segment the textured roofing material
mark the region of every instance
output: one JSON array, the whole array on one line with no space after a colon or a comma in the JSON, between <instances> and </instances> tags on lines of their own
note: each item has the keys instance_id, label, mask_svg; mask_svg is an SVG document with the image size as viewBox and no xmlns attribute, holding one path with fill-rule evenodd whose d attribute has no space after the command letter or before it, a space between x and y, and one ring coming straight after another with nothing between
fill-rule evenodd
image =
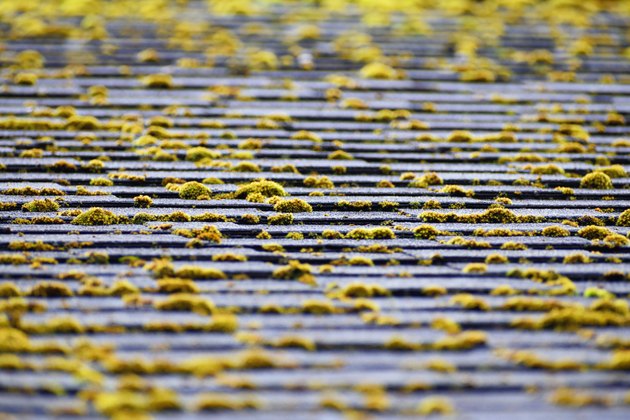
<instances>
[{"instance_id":1,"label":"textured roofing material","mask_svg":"<svg viewBox=\"0 0 630 420\"><path fill-rule=\"evenodd\" d=\"M341 418L398 418L442 414L464 419L507 418L628 418L630 414L630 176L630 77L630 8L627 2L584 1L319 2L225 1L41 1L0 4L0 266L0 417L170 417Z\"/></svg>"}]
</instances>

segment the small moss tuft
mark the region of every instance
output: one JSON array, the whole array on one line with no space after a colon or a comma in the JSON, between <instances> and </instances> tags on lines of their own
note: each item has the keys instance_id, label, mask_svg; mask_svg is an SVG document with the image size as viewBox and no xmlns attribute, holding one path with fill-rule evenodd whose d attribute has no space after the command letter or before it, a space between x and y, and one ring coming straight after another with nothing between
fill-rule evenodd
<instances>
[{"instance_id":1,"label":"small moss tuft","mask_svg":"<svg viewBox=\"0 0 630 420\"><path fill-rule=\"evenodd\" d=\"M278 201L274 206L274 210L278 212L290 213L307 212L312 212L312 208L310 204L301 199L295 198L294 199L282 200Z\"/></svg>"},{"instance_id":2,"label":"small moss tuft","mask_svg":"<svg viewBox=\"0 0 630 420\"><path fill-rule=\"evenodd\" d=\"M134 205L137 207L144 208L148 208L153 204L153 200L148 196L144 195L141 195L134 197Z\"/></svg>"},{"instance_id":3,"label":"small moss tuft","mask_svg":"<svg viewBox=\"0 0 630 420\"><path fill-rule=\"evenodd\" d=\"M235 198L245 198L249 195L255 193L260 194L265 197L283 197L288 195L284 189L281 185L273 181L263 179L257 180L244 185L241 185L234 194Z\"/></svg>"},{"instance_id":4,"label":"small moss tuft","mask_svg":"<svg viewBox=\"0 0 630 420\"><path fill-rule=\"evenodd\" d=\"M184 183L179 189L179 197L183 199L191 200L208 199L211 194L211 190L207 187L201 183L194 181Z\"/></svg>"},{"instance_id":5,"label":"small moss tuft","mask_svg":"<svg viewBox=\"0 0 630 420\"><path fill-rule=\"evenodd\" d=\"M583 177L580 183L580 188L599 189L613 189L613 184L611 179L606 173L599 171L595 171L588 174Z\"/></svg>"},{"instance_id":6,"label":"small moss tuft","mask_svg":"<svg viewBox=\"0 0 630 420\"><path fill-rule=\"evenodd\" d=\"M58 203L48 198L40 199L31 201L27 203L22 206L22 211L33 212L50 212L57 211L60 207Z\"/></svg>"},{"instance_id":7,"label":"small moss tuft","mask_svg":"<svg viewBox=\"0 0 630 420\"><path fill-rule=\"evenodd\" d=\"M72 220L72 224L89 226L96 225L110 225L115 224L119 222L119 217L112 212L98 207L93 207L77 216Z\"/></svg>"}]
</instances>

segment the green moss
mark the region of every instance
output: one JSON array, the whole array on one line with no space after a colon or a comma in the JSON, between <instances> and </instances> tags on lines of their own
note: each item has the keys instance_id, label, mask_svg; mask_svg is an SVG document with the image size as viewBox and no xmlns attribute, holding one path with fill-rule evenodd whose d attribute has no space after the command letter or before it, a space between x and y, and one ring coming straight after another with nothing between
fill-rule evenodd
<instances>
[{"instance_id":1,"label":"green moss","mask_svg":"<svg viewBox=\"0 0 630 420\"><path fill-rule=\"evenodd\" d=\"M344 235L339 232L334 230L327 229L322 232L322 237L325 239L343 239Z\"/></svg>"},{"instance_id":2,"label":"green moss","mask_svg":"<svg viewBox=\"0 0 630 420\"><path fill-rule=\"evenodd\" d=\"M552 237L566 237L570 236L570 232L566 229L560 226L549 226L544 228L541 232L543 236Z\"/></svg>"},{"instance_id":3,"label":"green moss","mask_svg":"<svg viewBox=\"0 0 630 420\"><path fill-rule=\"evenodd\" d=\"M442 178L438 174L434 172L430 172L418 177L412 179L408 186L414 188L425 188L429 186L436 185L442 185L444 182Z\"/></svg>"},{"instance_id":4,"label":"green moss","mask_svg":"<svg viewBox=\"0 0 630 420\"><path fill-rule=\"evenodd\" d=\"M212 150L201 146L193 147L187 150L186 155L186 160L195 162L199 161L203 159L217 159L221 157L221 153L215 150Z\"/></svg>"},{"instance_id":5,"label":"green moss","mask_svg":"<svg viewBox=\"0 0 630 420\"><path fill-rule=\"evenodd\" d=\"M274 206L274 210L278 212L290 213L307 212L312 212L312 208L310 204L301 199L295 198L294 199L282 200L278 201Z\"/></svg>"},{"instance_id":6,"label":"green moss","mask_svg":"<svg viewBox=\"0 0 630 420\"><path fill-rule=\"evenodd\" d=\"M544 165L533 167L531 168L530 172L533 174L540 175L544 175L563 174L565 173L564 169L554 164L547 164L549 165Z\"/></svg>"},{"instance_id":7,"label":"green moss","mask_svg":"<svg viewBox=\"0 0 630 420\"><path fill-rule=\"evenodd\" d=\"M490 253L485 259L485 263L488 264L504 264L509 262L509 259L505 256L499 253Z\"/></svg>"},{"instance_id":8,"label":"green moss","mask_svg":"<svg viewBox=\"0 0 630 420\"><path fill-rule=\"evenodd\" d=\"M627 172L626 172L624 167L622 165L616 164L618 165L613 165L605 167L598 168L597 171L603 172L611 178L623 178L628 176Z\"/></svg>"},{"instance_id":9,"label":"green moss","mask_svg":"<svg viewBox=\"0 0 630 420\"><path fill-rule=\"evenodd\" d=\"M434 239L442 233L436 228L428 224L424 224L417 227L413 229L414 237L420 239Z\"/></svg>"},{"instance_id":10,"label":"green moss","mask_svg":"<svg viewBox=\"0 0 630 420\"><path fill-rule=\"evenodd\" d=\"M1 194L8 195L26 195L31 196L35 195L42 196L47 196L51 195L56 196L62 196L66 194L62 191L55 188L46 187L38 189L30 186L24 187L16 187L5 189L0 191Z\"/></svg>"},{"instance_id":11,"label":"green moss","mask_svg":"<svg viewBox=\"0 0 630 420\"><path fill-rule=\"evenodd\" d=\"M346 200L342 200L336 203L336 207L339 207L340 209L356 211L370 211L372 207L372 203L369 201L353 201L351 202Z\"/></svg>"},{"instance_id":12,"label":"green moss","mask_svg":"<svg viewBox=\"0 0 630 420\"><path fill-rule=\"evenodd\" d=\"M211 190L207 187L201 183L194 181L184 183L179 189L179 197L183 199L192 200L208 199L211 194Z\"/></svg>"},{"instance_id":13,"label":"green moss","mask_svg":"<svg viewBox=\"0 0 630 420\"><path fill-rule=\"evenodd\" d=\"M255 163L251 162L240 162L234 166L230 169L230 171L235 172L260 172L262 171L259 165Z\"/></svg>"},{"instance_id":14,"label":"green moss","mask_svg":"<svg viewBox=\"0 0 630 420\"><path fill-rule=\"evenodd\" d=\"M487 265L484 263L468 263L462 270L463 273L473 273L482 274L486 272L487 270Z\"/></svg>"},{"instance_id":15,"label":"green moss","mask_svg":"<svg viewBox=\"0 0 630 420\"><path fill-rule=\"evenodd\" d=\"M92 186L112 186L115 184L109 179L101 177L96 177L98 178L93 178L91 179L89 184Z\"/></svg>"},{"instance_id":16,"label":"green moss","mask_svg":"<svg viewBox=\"0 0 630 420\"><path fill-rule=\"evenodd\" d=\"M221 214L205 212L204 213L197 215L193 215L191 218L192 221L201 222L227 222L231 220L226 216Z\"/></svg>"},{"instance_id":17,"label":"green moss","mask_svg":"<svg viewBox=\"0 0 630 420\"><path fill-rule=\"evenodd\" d=\"M60 282L54 282L43 281L45 282L40 282L33 286L28 293L30 296L41 297L70 297L74 295L73 291L64 283Z\"/></svg>"},{"instance_id":18,"label":"green moss","mask_svg":"<svg viewBox=\"0 0 630 420\"><path fill-rule=\"evenodd\" d=\"M202 183L204 184L215 185L219 185L224 184L224 180L223 182L221 179L214 177L209 177L204 179L203 179Z\"/></svg>"},{"instance_id":19,"label":"green moss","mask_svg":"<svg viewBox=\"0 0 630 420\"><path fill-rule=\"evenodd\" d=\"M448 245L453 245L462 246L468 248L481 248L479 249L487 248L491 248L491 246L488 242L484 241L478 241L470 239L466 239L461 237L455 237L445 242Z\"/></svg>"},{"instance_id":20,"label":"green moss","mask_svg":"<svg viewBox=\"0 0 630 420\"><path fill-rule=\"evenodd\" d=\"M214 304L211 300L195 294L183 293L177 293L170 295L164 300L156 302L154 304L155 309L162 311L188 311L203 315L209 315L215 312L216 308Z\"/></svg>"},{"instance_id":21,"label":"green moss","mask_svg":"<svg viewBox=\"0 0 630 420\"><path fill-rule=\"evenodd\" d=\"M449 195L461 197L472 197L475 195L474 191L465 188L458 185L445 185L440 191L440 192L449 194Z\"/></svg>"},{"instance_id":22,"label":"green moss","mask_svg":"<svg viewBox=\"0 0 630 420\"><path fill-rule=\"evenodd\" d=\"M93 207L77 216L71 221L72 224L89 226L96 225L110 225L115 224L119 222L119 217L114 214L111 211L96 207Z\"/></svg>"},{"instance_id":23,"label":"green moss","mask_svg":"<svg viewBox=\"0 0 630 420\"><path fill-rule=\"evenodd\" d=\"M288 195L284 189L281 185L273 181L263 179L257 180L244 185L241 185L234 194L235 198L245 198L249 195L255 193L260 194L265 197L283 197Z\"/></svg>"},{"instance_id":24,"label":"green moss","mask_svg":"<svg viewBox=\"0 0 630 420\"><path fill-rule=\"evenodd\" d=\"M144 195L141 195L134 197L134 205L137 207L144 208L148 208L153 204L153 200L148 196Z\"/></svg>"},{"instance_id":25,"label":"green moss","mask_svg":"<svg viewBox=\"0 0 630 420\"><path fill-rule=\"evenodd\" d=\"M0 211L10 211L14 210L18 208L18 204L14 202L0 202Z\"/></svg>"},{"instance_id":26,"label":"green moss","mask_svg":"<svg viewBox=\"0 0 630 420\"><path fill-rule=\"evenodd\" d=\"M52 212L58 210L60 206L57 202L47 198L45 199L40 199L31 201L27 203L22 206L22 211L33 212Z\"/></svg>"},{"instance_id":27,"label":"green moss","mask_svg":"<svg viewBox=\"0 0 630 420\"><path fill-rule=\"evenodd\" d=\"M350 154L342 150L337 150L333 152L332 152L328 155L328 159L333 160L351 160L355 158Z\"/></svg>"},{"instance_id":28,"label":"green moss","mask_svg":"<svg viewBox=\"0 0 630 420\"><path fill-rule=\"evenodd\" d=\"M333 189L335 186L331 179L326 176L319 176L321 177L313 176L308 176L303 180L303 184L308 187L315 188Z\"/></svg>"},{"instance_id":29,"label":"green moss","mask_svg":"<svg viewBox=\"0 0 630 420\"><path fill-rule=\"evenodd\" d=\"M563 264L586 264L591 262L591 258L586 255L582 253L572 253L567 255L566 255L563 260Z\"/></svg>"},{"instance_id":30,"label":"green moss","mask_svg":"<svg viewBox=\"0 0 630 420\"><path fill-rule=\"evenodd\" d=\"M256 215L252 214L244 214L239 218L240 223L247 224L258 224L260 221L260 217Z\"/></svg>"},{"instance_id":31,"label":"green moss","mask_svg":"<svg viewBox=\"0 0 630 420\"><path fill-rule=\"evenodd\" d=\"M578 231L578 235L581 237L592 240L595 239L603 239L607 236L613 233L613 232L606 228L601 226L588 226L583 228Z\"/></svg>"},{"instance_id":32,"label":"green moss","mask_svg":"<svg viewBox=\"0 0 630 420\"><path fill-rule=\"evenodd\" d=\"M227 279L227 275L221 270L216 268L207 268L189 265L185 265L175 271L175 276L178 277L190 279Z\"/></svg>"},{"instance_id":33,"label":"green moss","mask_svg":"<svg viewBox=\"0 0 630 420\"><path fill-rule=\"evenodd\" d=\"M583 177L580 183L580 188L599 189L613 189L613 184L611 178L606 174L602 172L598 171L593 172L588 174Z\"/></svg>"},{"instance_id":34,"label":"green moss","mask_svg":"<svg viewBox=\"0 0 630 420\"><path fill-rule=\"evenodd\" d=\"M289 213L279 213L279 214L268 216L267 219L268 224L273 225L289 225L293 223L294 219L294 218L293 214Z\"/></svg>"},{"instance_id":35,"label":"green moss","mask_svg":"<svg viewBox=\"0 0 630 420\"><path fill-rule=\"evenodd\" d=\"M621 226L630 227L630 209L626 209L625 211L621 213L617 220L616 224L617 226Z\"/></svg>"},{"instance_id":36,"label":"green moss","mask_svg":"<svg viewBox=\"0 0 630 420\"><path fill-rule=\"evenodd\" d=\"M288 280L293 279L299 279L304 276L312 274L312 265L300 263L298 260L291 260L286 266L280 267L274 270L271 277L275 278Z\"/></svg>"}]
</instances>

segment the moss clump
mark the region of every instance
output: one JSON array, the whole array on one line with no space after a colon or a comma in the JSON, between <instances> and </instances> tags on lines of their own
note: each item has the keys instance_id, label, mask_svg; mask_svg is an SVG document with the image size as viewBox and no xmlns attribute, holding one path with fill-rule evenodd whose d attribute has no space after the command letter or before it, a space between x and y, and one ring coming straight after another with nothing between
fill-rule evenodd
<instances>
[{"instance_id":1,"label":"moss clump","mask_svg":"<svg viewBox=\"0 0 630 420\"><path fill-rule=\"evenodd\" d=\"M48 187L40 188L40 189L29 186L24 187L14 187L6 189L0 191L1 194L8 195L22 195L35 196L33 195L42 196L62 196L66 194L59 189Z\"/></svg>"},{"instance_id":2,"label":"moss clump","mask_svg":"<svg viewBox=\"0 0 630 420\"><path fill-rule=\"evenodd\" d=\"M346 200L342 200L336 203L336 207L338 207L345 210L346 209L354 211L370 211L372 207L372 201L353 201L351 202Z\"/></svg>"},{"instance_id":3,"label":"moss clump","mask_svg":"<svg viewBox=\"0 0 630 420\"><path fill-rule=\"evenodd\" d=\"M331 160L351 160L355 158L349 153L341 150L337 150L335 151L330 153L327 158Z\"/></svg>"},{"instance_id":4,"label":"moss clump","mask_svg":"<svg viewBox=\"0 0 630 420\"><path fill-rule=\"evenodd\" d=\"M33 212L52 212L58 210L60 206L57 202L47 198L45 199L40 199L31 201L27 203L22 206L22 211Z\"/></svg>"},{"instance_id":5,"label":"moss clump","mask_svg":"<svg viewBox=\"0 0 630 420\"><path fill-rule=\"evenodd\" d=\"M371 231L372 237L375 239L395 239L396 237L395 233L389 228L385 227L379 227L375 228L372 228Z\"/></svg>"},{"instance_id":6,"label":"moss clump","mask_svg":"<svg viewBox=\"0 0 630 420\"><path fill-rule=\"evenodd\" d=\"M91 179L89 184L92 186L112 186L114 185L113 181L110 180L106 178L100 177L96 177L98 178L93 178Z\"/></svg>"},{"instance_id":7,"label":"moss clump","mask_svg":"<svg viewBox=\"0 0 630 420\"><path fill-rule=\"evenodd\" d=\"M278 212L289 213L308 212L312 212L312 208L310 204L301 199L295 198L294 199L282 200L277 202L274 206L274 210Z\"/></svg>"},{"instance_id":8,"label":"moss clump","mask_svg":"<svg viewBox=\"0 0 630 420\"><path fill-rule=\"evenodd\" d=\"M434 239L442 233L436 228L428 224L424 224L417 227L413 230L414 237L420 239Z\"/></svg>"},{"instance_id":9,"label":"moss clump","mask_svg":"<svg viewBox=\"0 0 630 420\"><path fill-rule=\"evenodd\" d=\"M197 200L208 199L211 194L211 190L207 187L201 183L194 181L184 183L179 189L179 197L183 199L192 200Z\"/></svg>"},{"instance_id":10,"label":"moss clump","mask_svg":"<svg viewBox=\"0 0 630 420\"><path fill-rule=\"evenodd\" d=\"M72 224L89 226L100 225L110 225L115 224L119 222L119 217L112 212L98 207L93 207L75 217L71 222Z\"/></svg>"},{"instance_id":11,"label":"moss clump","mask_svg":"<svg viewBox=\"0 0 630 420\"><path fill-rule=\"evenodd\" d=\"M579 230L578 233L579 236L589 240L598 239L603 239L607 236L613 233L613 232L606 228L601 226L588 226Z\"/></svg>"},{"instance_id":12,"label":"moss clump","mask_svg":"<svg viewBox=\"0 0 630 420\"><path fill-rule=\"evenodd\" d=\"M312 266L309 264L300 263L298 260L291 260L286 266L280 267L274 270L271 277L275 278L288 280L293 279L299 279L304 276L310 276L312 272Z\"/></svg>"},{"instance_id":13,"label":"moss clump","mask_svg":"<svg viewBox=\"0 0 630 420\"><path fill-rule=\"evenodd\" d=\"M165 278L157 280L157 291L160 293L168 293L166 294L181 293L196 294L200 292L199 288L195 282L189 279L173 278Z\"/></svg>"},{"instance_id":14,"label":"moss clump","mask_svg":"<svg viewBox=\"0 0 630 420\"><path fill-rule=\"evenodd\" d=\"M475 273L482 274L486 272L487 270L487 265L484 263L468 263L462 270L463 273Z\"/></svg>"},{"instance_id":15,"label":"moss clump","mask_svg":"<svg viewBox=\"0 0 630 420\"><path fill-rule=\"evenodd\" d=\"M613 165L605 167L598 168L597 171L602 172L609 176L611 178L620 178L627 177L628 175L623 166L616 164L618 165Z\"/></svg>"},{"instance_id":16,"label":"moss clump","mask_svg":"<svg viewBox=\"0 0 630 420\"><path fill-rule=\"evenodd\" d=\"M566 237L570 236L570 232L566 229L560 226L549 226L544 228L541 232L543 236L552 237Z\"/></svg>"},{"instance_id":17,"label":"moss clump","mask_svg":"<svg viewBox=\"0 0 630 420\"><path fill-rule=\"evenodd\" d=\"M449 194L449 195L461 197L472 197L475 195L474 191L470 190L458 185L445 185L440 191L440 192Z\"/></svg>"},{"instance_id":18,"label":"moss clump","mask_svg":"<svg viewBox=\"0 0 630 420\"><path fill-rule=\"evenodd\" d=\"M359 74L362 78L371 79L381 79L394 80L399 79L403 77L403 73L401 71L397 70L386 64L378 62L374 62L365 65L364 67L360 69Z\"/></svg>"},{"instance_id":19,"label":"moss clump","mask_svg":"<svg viewBox=\"0 0 630 420\"><path fill-rule=\"evenodd\" d=\"M221 270L216 268L210 267L201 267L189 265L185 265L175 271L175 276L177 277L189 279L227 279L227 275Z\"/></svg>"},{"instance_id":20,"label":"moss clump","mask_svg":"<svg viewBox=\"0 0 630 420\"><path fill-rule=\"evenodd\" d=\"M30 296L41 297L69 297L74 295L73 291L64 283L58 282L49 282L40 282L33 286L28 293Z\"/></svg>"},{"instance_id":21,"label":"moss clump","mask_svg":"<svg viewBox=\"0 0 630 420\"><path fill-rule=\"evenodd\" d=\"M475 248L483 249L487 248L491 248L490 242L482 241L478 241L471 239L467 239L460 237L455 237L445 242L448 245L454 245L461 246L472 249Z\"/></svg>"},{"instance_id":22,"label":"moss clump","mask_svg":"<svg viewBox=\"0 0 630 420\"><path fill-rule=\"evenodd\" d=\"M188 311L203 315L209 315L216 311L214 303L210 300L194 294L184 293L176 293L171 295L170 295L164 300L156 302L154 304L155 309L163 311Z\"/></svg>"},{"instance_id":23,"label":"moss clump","mask_svg":"<svg viewBox=\"0 0 630 420\"><path fill-rule=\"evenodd\" d=\"M580 183L580 188L599 189L613 189L613 184L611 179L608 175L603 172L599 171L595 171L588 174L583 177Z\"/></svg>"},{"instance_id":24,"label":"moss clump","mask_svg":"<svg viewBox=\"0 0 630 420\"><path fill-rule=\"evenodd\" d=\"M234 194L235 198L245 198L251 194L260 194L265 197L283 197L288 195L281 185L273 181L261 179L240 186Z\"/></svg>"},{"instance_id":25,"label":"moss clump","mask_svg":"<svg viewBox=\"0 0 630 420\"><path fill-rule=\"evenodd\" d=\"M252 214L244 214L239 218L240 223L247 224L258 224L260 221L260 217L256 215Z\"/></svg>"},{"instance_id":26,"label":"moss clump","mask_svg":"<svg viewBox=\"0 0 630 420\"><path fill-rule=\"evenodd\" d=\"M630 227L630 209L626 209L625 211L621 213L617 220L616 224L617 226L621 226Z\"/></svg>"},{"instance_id":27,"label":"moss clump","mask_svg":"<svg viewBox=\"0 0 630 420\"><path fill-rule=\"evenodd\" d=\"M412 179L408 186L414 188L425 188L429 186L436 185L442 185L444 182L442 178L438 174L434 172L430 172L418 177Z\"/></svg>"},{"instance_id":28,"label":"moss clump","mask_svg":"<svg viewBox=\"0 0 630 420\"><path fill-rule=\"evenodd\" d=\"M591 262L591 258L586 255L582 253L571 253L573 254L566 255L563 260L563 264L587 264Z\"/></svg>"},{"instance_id":29,"label":"moss clump","mask_svg":"<svg viewBox=\"0 0 630 420\"><path fill-rule=\"evenodd\" d=\"M384 227L379 227L375 228L357 228L352 230L345 235L345 238L350 239L355 239L359 240L364 239L395 239L396 237L395 233L391 229Z\"/></svg>"},{"instance_id":30,"label":"moss clump","mask_svg":"<svg viewBox=\"0 0 630 420\"><path fill-rule=\"evenodd\" d=\"M255 163L251 162L239 162L239 163L231 168L230 171L235 172L260 172L262 171L259 165Z\"/></svg>"},{"instance_id":31,"label":"moss clump","mask_svg":"<svg viewBox=\"0 0 630 420\"><path fill-rule=\"evenodd\" d=\"M201 146L193 147L187 150L186 155L186 160L190 161L197 162L203 159L217 159L221 157L221 153L215 150L212 150Z\"/></svg>"},{"instance_id":32,"label":"moss clump","mask_svg":"<svg viewBox=\"0 0 630 420\"><path fill-rule=\"evenodd\" d=\"M315 176L309 176L303 180L303 184L308 187L315 188L333 189L335 186L332 180L326 176L317 177Z\"/></svg>"},{"instance_id":33,"label":"moss clump","mask_svg":"<svg viewBox=\"0 0 630 420\"><path fill-rule=\"evenodd\" d=\"M322 232L322 237L325 239L343 239L344 235L343 234L339 232L334 230L327 229Z\"/></svg>"},{"instance_id":34,"label":"moss clump","mask_svg":"<svg viewBox=\"0 0 630 420\"><path fill-rule=\"evenodd\" d=\"M490 253L485 259L485 263L488 264L504 264L509 262L509 259L505 256L499 253Z\"/></svg>"},{"instance_id":35,"label":"moss clump","mask_svg":"<svg viewBox=\"0 0 630 420\"><path fill-rule=\"evenodd\" d=\"M153 204L153 200L148 196L144 195L141 195L134 197L134 205L137 207L144 208L148 208Z\"/></svg>"},{"instance_id":36,"label":"moss clump","mask_svg":"<svg viewBox=\"0 0 630 420\"><path fill-rule=\"evenodd\" d=\"M268 216L267 219L268 224L273 225L288 225L292 224L294 220L294 216L290 213L279 213L279 214Z\"/></svg>"}]
</instances>

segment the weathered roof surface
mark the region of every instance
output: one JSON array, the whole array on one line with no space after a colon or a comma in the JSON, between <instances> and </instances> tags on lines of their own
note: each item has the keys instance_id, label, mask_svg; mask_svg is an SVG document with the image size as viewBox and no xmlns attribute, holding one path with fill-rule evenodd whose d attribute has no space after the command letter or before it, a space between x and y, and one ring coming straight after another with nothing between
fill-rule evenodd
<instances>
[{"instance_id":1,"label":"weathered roof surface","mask_svg":"<svg viewBox=\"0 0 630 420\"><path fill-rule=\"evenodd\" d=\"M627 121L630 111L630 10L627 2L594 1L493 1L413 2L117 1L7 2L1 6L0 181L0 413L16 416L197 417L212 411L217 418L245 415L260 418L410 417L454 412L459 418L629 418L630 408L630 282L630 140Z\"/></svg>"}]
</instances>

